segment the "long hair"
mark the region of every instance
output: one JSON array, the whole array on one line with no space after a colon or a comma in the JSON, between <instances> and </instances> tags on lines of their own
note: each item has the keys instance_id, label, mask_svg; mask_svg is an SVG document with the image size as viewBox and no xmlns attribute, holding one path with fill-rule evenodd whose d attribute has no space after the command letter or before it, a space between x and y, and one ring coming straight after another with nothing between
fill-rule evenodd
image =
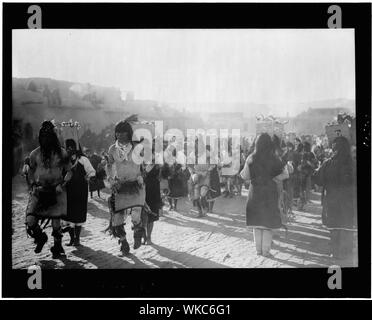
<instances>
[{"instance_id":1,"label":"long hair","mask_svg":"<svg viewBox=\"0 0 372 320\"><path fill-rule=\"evenodd\" d=\"M283 151L281 145L281 141L279 137L278 136L274 134L272 139L273 145L273 151L278 153L278 154L280 158L283 154Z\"/></svg>"},{"instance_id":2,"label":"long hair","mask_svg":"<svg viewBox=\"0 0 372 320\"><path fill-rule=\"evenodd\" d=\"M252 159L259 162L265 167L269 164L270 160L272 160L274 153L273 143L271 138L269 134L265 133L262 133L256 138L254 151L252 155Z\"/></svg>"},{"instance_id":3,"label":"long hair","mask_svg":"<svg viewBox=\"0 0 372 320\"><path fill-rule=\"evenodd\" d=\"M51 164L51 157L53 153L58 154L61 158L62 152L60 143L56 133L54 124L50 121L44 121L41 126L39 133L39 138L38 136L43 165L48 168ZM47 142L43 141L43 137L47 137L49 138Z\"/></svg>"},{"instance_id":4,"label":"long hair","mask_svg":"<svg viewBox=\"0 0 372 320\"><path fill-rule=\"evenodd\" d=\"M273 165L279 161L280 164L279 158L275 155L274 150L274 145L272 139L268 133L262 133L257 137L255 145L255 149L252 155L252 161L258 164L266 174L272 174Z\"/></svg>"}]
</instances>

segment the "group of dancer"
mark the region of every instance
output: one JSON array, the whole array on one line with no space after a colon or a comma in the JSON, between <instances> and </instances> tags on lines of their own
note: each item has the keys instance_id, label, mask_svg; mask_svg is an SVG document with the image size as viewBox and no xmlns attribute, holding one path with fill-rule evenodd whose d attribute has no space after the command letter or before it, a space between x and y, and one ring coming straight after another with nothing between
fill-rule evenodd
<instances>
[{"instance_id":1,"label":"group of dancer","mask_svg":"<svg viewBox=\"0 0 372 320\"><path fill-rule=\"evenodd\" d=\"M63 148L58 138L55 125L50 121L43 121L39 133L39 146L30 153L27 163L27 181L30 192L29 200L26 210L26 221L27 233L33 238L36 245L34 253L40 253L48 239L42 225L45 220L51 220L53 230L54 244L51 249L54 259L64 254L62 243L63 232L69 232L71 241L66 245L80 246L81 225L86 222L87 214L88 184L96 175L96 171L75 140L67 139ZM131 215L133 224L134 236L134 248L138 248L144 235L146 225L150 235L153 221L156 220L157 203L148 201L152 206L151 210L146 202L146 195L142 173L141 166L133 161L134 144L132 140L133 131L129 122L120 121L115 128L115 143L109 149L107 160L107 174L112 194L109 198L108 202L110 214L110 222L108 230L113 236L118 238L122 252L128 255L129 249L124 226L127 216ZM147 168L147 173L151 173L151 169Z\"/></svg>"},{"instance_id":2,"label":"group of dancer","mask_svg":"<svg viewBox=\"0 0 372 320\"><path fill-rule=\"evenodd\" d=\"M350 238L356 227L355 189L355 171L348 140L343 137L336 138L332 145L333 154L327 158L323 147L311 151L311 144L297 139L294 144L281 141L279 137L263 133L257 136L247 154L241 154L240 166L235 175L224 175L222 169L232 164L222 161L212 163L210 146L199 149L206 154L196 154L195 164L189 165L176 160L171 164L160 165L155 163L156 153L153 147L152 163L148 164L134 160L141 158L141 152L133 138L133 129L130 119L118 122L114 130L115 140L103 158L86 150L84 154L79 143L72 139L66 139L61 147L53 122L47 121L42 123L39 133L39 147L32 151L27 160L27 181L30 191L26 214L27 233L35 240L35 253L40 253L48 239L42 225L43 221L52 220L54 243L51 249L54 259L64 254L62 243L63 233L68 232L70 236L69 246L79 246L81 229L87 218L88 189L92 193L103 189L105 179L112 193L107 200L110 216L107 231L118 240L120 251L126 256L130 251L125 225L130 215L134 241L133 248L137 249L144 244L151 244L154 222L158 220L160 211L166 198L172 210L177 210L177 199L188 196L200 218L212 212L215 200L222 195L221 186L225 181L225 195L231 196L234 184L240 193L244 183L248 190L248 199L246 209L246 224L253 228L257 254L266 256L270 254L273 230L283 227L287 207L290 213L293 203L301 210L309 200L310 190L314 184L322 188L323 222L331 231L331 254L336 257L350 253ZM201 156L205 156L206 162L198 163Z\"/></svg>"}]
</instances>

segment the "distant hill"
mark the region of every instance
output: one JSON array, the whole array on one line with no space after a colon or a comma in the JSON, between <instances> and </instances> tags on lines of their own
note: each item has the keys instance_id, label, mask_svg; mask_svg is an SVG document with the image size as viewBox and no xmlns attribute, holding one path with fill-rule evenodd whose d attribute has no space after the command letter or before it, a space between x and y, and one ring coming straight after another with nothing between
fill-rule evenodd
<instances>
[{"instance_id":1,"label":"distant hill","mask_svg":"<svg viewBox=\"0 0 372 320\"><path fill-rule=\"evenodd\" d=\"M78 121L82 124L82 131L89 129L97 133L106 127L132 114L138 114L140 120L164 120L164 129L176 127L182 130L188 127L203 126L202 121L189 112L177 110L170 105L159 103L153 100L134 100L134 94L129 95L124 101L119 89L111 87L105 87L93 85L46 78L13 78L12 99L13 117L20 120L25 124L29 123L34 128L38 128L44 119L54 119L58 122L71 120Z\"/></svg>"},{"instance_id":2,"label":"distant hill","mask_svg":"<svg viewBox=\"0 0 372 320\"><path fill-rule=\"evenodd\" d=\"M66 81L49 79L50 78L13 78L13 106L36 104L41 104L45 107L66 107L98 109L103 108L118 107L122 105L121 94L120 90L115 88L96 86L89 84L74 83Z\"/></svg>"},{"instance_id":3,"label":"distant hill","mask_svg":"<svg viewBox=\"0 0 372 320\"><path fill-rule=\"evenodd\" d=\"M340 110L355 114L355 101L348 99L338 99L315 101L296 104L281 105L237 102L233 103L218 102L214 103L162 103L152 100L135 100L133 92L123 100L121 91L117 88L98 86L87 83L75 83L67 81L36 77L34 78L13 78L12 98L14 118L22 120L24 124L29 122L33 128L38 128L44 119L54 119L58 121L67 121L71 119L81 122L83 131L88 128L95 132L99 132L106 127L134 113L138 114L140 119L147 120L164 120L164 129L173 128L184 130L188 128L204 128L208 127L223 128L240 128L242 132L252 135L255 131L255 117L261 114L265 116L271 114L277 117L288 120L287 130L306 133L324 132L324 125L335 117ZM294 117L286 117L289 110ZM207 115L202 114L207 111Z\"/></svg>"}]
</instances>

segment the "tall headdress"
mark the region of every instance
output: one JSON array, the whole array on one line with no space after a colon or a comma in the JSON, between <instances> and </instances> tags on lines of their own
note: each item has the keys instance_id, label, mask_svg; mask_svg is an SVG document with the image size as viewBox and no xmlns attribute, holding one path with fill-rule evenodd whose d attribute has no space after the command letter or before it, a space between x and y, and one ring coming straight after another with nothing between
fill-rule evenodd
<instances>
[{"instance_id":1,"label":"tall headdress","mask_svg":"<svg viewBox=\"0 0 372 320\"><path fill-rule=\"evenodd\" d=\"M70 139L74 140L78 149L79 149L79 130L81 127L79 122L77 121L73 122L73 121L71 118L70 121L61 123L61 134L63 138L64 144L66 143L66 140Z\"/></svg>"}]
</instances>

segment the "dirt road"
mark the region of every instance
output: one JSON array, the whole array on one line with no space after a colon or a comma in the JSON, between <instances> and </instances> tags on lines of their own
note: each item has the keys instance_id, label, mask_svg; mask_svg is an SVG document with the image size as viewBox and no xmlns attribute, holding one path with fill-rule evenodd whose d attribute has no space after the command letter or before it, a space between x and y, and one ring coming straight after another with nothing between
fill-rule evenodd
<instances>
[{"instance_id":1,"label":"dirt road","mask_svg":"<svg viewBox=\"0 0 372 320\"><path fill-rule=\"evenodd\" d=\"M52 260L50 249L52 245L51 228L45 229L50 239L40 254L35 254L33 240L26 235L24 220L28 194L21 177L16 177L13 186L13 221L12 258L13 268L26 268L36 263L45 268L63 269L68 268L97 269L140 268L228 268L327 267L334 264L345 266L351 265L352 261L333 261L328 254L329 233L321 224L320 194L312 193L312 203L305 207L306 212L295 211L296 221L289 225L287 236L283 229L275 232L272 253L272 257L268 258L256 255L252 231L245 226L245 212L246 194L232 199L222 198L216 200L213 213L204 218L197 218L195 213L190 212L191 204L185 199L179 201L177 212L169 211L165 208L159 220L155 224L152 238L154 245L142 245L138 250L133 250L133 236L130 219L126 226L128 240L131 247L131 254L125 257L121 255L117 241L102 231L107 227L109 217L106 200L108 193L102 191L100 200L97 196L88 201L88 217L81 234L81 246L76 248L64 246L66 253L66 258ZM63 243L68 242L69 235L63 237Z\"/></svg>"}]
</instances>

